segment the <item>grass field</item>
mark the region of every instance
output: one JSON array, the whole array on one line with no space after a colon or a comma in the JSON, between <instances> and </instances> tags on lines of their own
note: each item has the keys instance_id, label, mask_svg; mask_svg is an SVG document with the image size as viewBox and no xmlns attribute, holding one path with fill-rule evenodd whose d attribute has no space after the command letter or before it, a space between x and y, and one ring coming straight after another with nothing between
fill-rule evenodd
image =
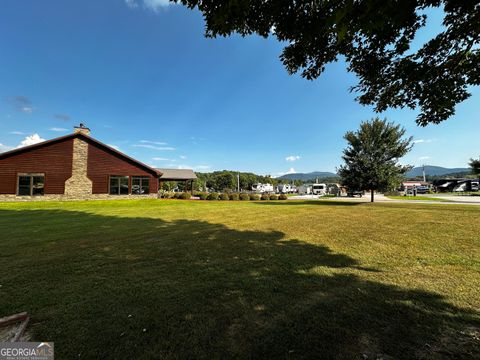
<instances>
[{"instance_id":1,"label":"grass field","mask_svg":"<svg viewBox=\"0 0 480 360\"><path fill-rule=\"evenodd\" d=\"M131 201L0 204L0 316L27 310L32 318L29 331L34 340L55 341L56 359L151 359L224 359L228 358L355 359L467 359L480 358L480 208L435 204L361 204L326 202L228 202L143 200Z\"/></svg>"}]
</instances>

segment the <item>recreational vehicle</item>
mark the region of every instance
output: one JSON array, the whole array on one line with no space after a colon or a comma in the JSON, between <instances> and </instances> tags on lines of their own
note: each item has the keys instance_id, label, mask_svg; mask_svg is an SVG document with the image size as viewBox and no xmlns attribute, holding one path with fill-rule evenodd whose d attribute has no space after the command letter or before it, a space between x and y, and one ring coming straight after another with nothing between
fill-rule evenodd
<instances>
[{"instance_id":1,"label":"recreational vehicle","mask_svg":"<svg viewBox=\"0 0 480 360\"><path fill-rule=\"evenodd\" d=\"M312 194L317 195L325 195L327 190L327 185L322 183L321 184L317 183L311 185L312 187Z\"/></svg>"},{"instance_id":2,"label":"recreational vehicle","mask_svg":"<svg viewBox=\"0 0 480 360\"><path fill-rule=\"evenodd\" d=\"M257 183L252 185L252 191L259 193L273 193L274 191L274 189L272 184L265 184Z\"/></svg>"}]
</instances>

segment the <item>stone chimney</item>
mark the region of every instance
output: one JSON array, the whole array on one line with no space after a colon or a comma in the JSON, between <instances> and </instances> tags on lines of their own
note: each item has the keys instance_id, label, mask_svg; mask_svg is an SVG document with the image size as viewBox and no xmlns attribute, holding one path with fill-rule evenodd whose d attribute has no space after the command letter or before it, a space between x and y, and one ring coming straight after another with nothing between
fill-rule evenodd
<instances>
[{"instance_id":1,"label":"stone chimney","mask_svg":"<svg viewBox=\"0 0 480 360\"><path fill-rule=\"evenodd\" d=\"M80 133L88 136L89 134L90 136L90 129L87 127L82 123L80 123L79 126L75 126L74 129L74 133Z\"/></svg>"},{"instance_id":2,"label":"stone chimney","mask_svg":"<svg viewBox=\"0 0 480 360\"><path fill-rule=\"evenodd\" d=\"M76 137L73 141L72 176L65 181L65 195L69 197L78 198L88 198L88 196L92 194L92 181L87 177L88 163L88 151L89 145L85 139ZM80 133L88 136L90 133L90 129L83 124L74 127L74 134Z\"/></svg>"}]
</instances>

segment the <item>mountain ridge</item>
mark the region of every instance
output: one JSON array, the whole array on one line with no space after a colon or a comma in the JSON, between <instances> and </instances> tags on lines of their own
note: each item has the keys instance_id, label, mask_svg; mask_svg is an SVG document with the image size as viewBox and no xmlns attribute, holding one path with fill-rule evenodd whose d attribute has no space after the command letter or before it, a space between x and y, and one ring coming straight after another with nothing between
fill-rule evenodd
<instances>
[{"instance_id":1,"label":"mountain ridge","mask_svg":"<svg viewBox=\"0 0 480 360\"><path fill-rule=\"evenodd\" d=\"M303 180L301 181L313 180L317 178L338 177L338 175L332 172L324 171L315 171L307 173L296 173L286 174L278 177L275 179L284 180ZM438 176L469 172L471 170L468 168L449 168L438 166L429 165L425 165L425 174L428 176ZM418 177L423 175L423 167L415 167L406 173L406 178L411 178Z\"/></svg>"}]
</instances>

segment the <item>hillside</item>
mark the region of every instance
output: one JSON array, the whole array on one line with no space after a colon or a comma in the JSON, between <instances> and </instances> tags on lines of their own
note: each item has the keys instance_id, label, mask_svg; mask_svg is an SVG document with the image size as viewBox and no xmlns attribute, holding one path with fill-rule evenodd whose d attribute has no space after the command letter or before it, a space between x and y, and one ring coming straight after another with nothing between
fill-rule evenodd
<instances>
[{"instance_id":1,"label":"hillside","mask_svg":"<svg viewBox=\"0 0 480 360\"><path fill-rule=\"evenodd\" d=\"M277 178L277 179L282 180L299 180L303 181L312 180L318 178L325 178L338 177L338 175L334 173L330 172L326 172L316 171L315 172L305 173L296 173L288 174L278 177Z\"/></svg>"},{"instance_id":2,"label":"hillside","mask_svg":"<svg viewBox=\"0 0 480 360\"><path fill-rule=\"evenodd\" d=\"M469 173L471 169L467 168L446 168L437 166L433 166L427 165L425 168L425 174L428 176L436 176L449 175L459 173ZM422 176L423 172L423 167L416 167L406 173L406 177L411 178Z\"/></svg>"}]
</instances>

